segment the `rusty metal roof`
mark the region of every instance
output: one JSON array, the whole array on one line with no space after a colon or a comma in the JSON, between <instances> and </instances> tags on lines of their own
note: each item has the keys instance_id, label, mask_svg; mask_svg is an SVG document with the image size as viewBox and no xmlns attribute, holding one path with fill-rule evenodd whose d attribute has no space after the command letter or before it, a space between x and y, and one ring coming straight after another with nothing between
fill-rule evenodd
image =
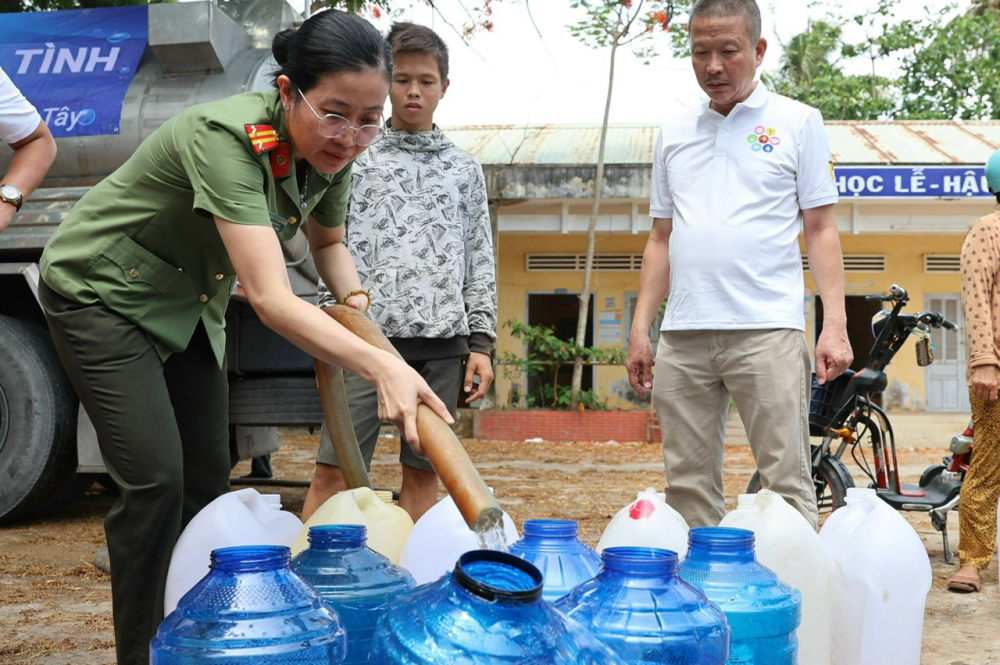
<instances>
[{"instance_id":1,"label":"rusty metal roof","mask_svg":"<svg viewBox=\"0 0 1000 665\"><path fill-rule=\"evenodd\" d=\"M917 165L982 164L1000 145L1000 121L915 121L859 122L834 121L825 123L835 162L844 165ZM444 128L446 134L458 145L473 154L485 165L586 165L596 163L601 127L576 125L506 126L493 125ZM650 164L659 125L615 125L609 127L605 159L606 164Z\"/></svg>"},{"instance_id":2,"label":"rusty metal roof","mask_svg":"<svg viewBox=\"0 0 1000 665\"><path fill-rule=\"evenodd\" d=\"M483 165L583 165L596 163L600 136L600 126L562 125L544 125L540 126L471 126L444 128L445 134L459 146L476 156ZM642 125L609 125L605 154L605 164L649 164L660 126Z\"/></svg>"}]
</instances>

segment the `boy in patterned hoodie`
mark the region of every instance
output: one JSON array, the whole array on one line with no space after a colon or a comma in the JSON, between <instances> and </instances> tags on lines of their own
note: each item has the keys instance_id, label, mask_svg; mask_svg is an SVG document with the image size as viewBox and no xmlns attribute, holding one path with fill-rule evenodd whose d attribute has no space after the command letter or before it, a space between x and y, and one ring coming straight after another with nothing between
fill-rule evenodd
<instances>
[{"instance_id":1,"label":"boy in patterned hoodie","mask_svg":"<svg viewBox=\"0 0 1000 665\"><path fill-rule=\"evenodd\" d=\"M390 92L392 111L385 138L362 154L353 164L352 195L347 220L347 245L355 260L361 282L370 299L369 316L455 415L462 386L469 404L486 394L494 378L490 353L496 337L497 306L495 265L484 175L478 160L453 144L432 121L435 109L449 87L447 46L433 30L410 23L395 23L386 38L393 48L394 72ZM404 438L401 443L402 485L399 504L416 520L437 501L437 476L428 460L415 454ZM366 464L369 468L381 425L376 393L369 383L345 371L345 380L354 429ZM301 515L304 521L333 494L346 488L325 427L321 438L314 477ZM320 283L320 308L335 304L337 294L332 294Z\"/></svg>"}]
</instances>

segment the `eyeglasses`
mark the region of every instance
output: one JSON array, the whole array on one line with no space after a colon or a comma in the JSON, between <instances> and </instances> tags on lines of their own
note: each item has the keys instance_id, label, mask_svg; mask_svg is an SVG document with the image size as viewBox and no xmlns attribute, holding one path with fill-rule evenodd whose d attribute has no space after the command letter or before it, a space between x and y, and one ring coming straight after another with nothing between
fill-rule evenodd
<instances>
[{"instance_id":1,"label":"eyeglasses","mask_svg":"<svg viewBox=\"0 0 1000 665\"><path fill-rule=\"evenodd\" d=\"M381 125L363 125L359 127L352 126L346 118L336 114L319 115L300 90L299 95L318 121L318 130L321 135L327 138L336 138L342 135L349 129L354 131L354 141L358 146L368 147L382 139L386 133Z\"/></svg>"}]
</instances>

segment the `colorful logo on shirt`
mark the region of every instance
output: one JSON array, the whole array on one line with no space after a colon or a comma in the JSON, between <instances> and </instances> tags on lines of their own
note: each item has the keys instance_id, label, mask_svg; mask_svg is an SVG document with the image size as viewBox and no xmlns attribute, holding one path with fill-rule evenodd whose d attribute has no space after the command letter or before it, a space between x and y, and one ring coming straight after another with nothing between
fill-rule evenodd
<instances>
[{"instance_id":1,"label":"colorful logo on shirt","mask_svg":"<svg viewBox=\"0 0 1000 665\"><path fill-rule=\"evenodd\" d=\"M759 125L754 130L752 134L748 135L747 140L752 151L757 152L772 153L781 143L781 139L777 135L776 128Z\"/></svg>"}]
</instances>

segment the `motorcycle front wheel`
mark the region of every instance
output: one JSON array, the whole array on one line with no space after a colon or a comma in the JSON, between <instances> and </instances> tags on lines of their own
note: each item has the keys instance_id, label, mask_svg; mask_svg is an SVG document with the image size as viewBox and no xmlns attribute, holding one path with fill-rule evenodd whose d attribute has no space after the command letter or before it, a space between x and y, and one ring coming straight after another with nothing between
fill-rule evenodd
<instances>
[{"instance_id":1,"label":"motorcycle front wheel","mask_svg":"<svg viewBox=\"0 0 1000 665\"><path fill-rule=\"evenodd\" d=\"M846 492L849 487L855 487L853 479L845 465L838 459L829 455L822 457L818 466L813 468L813 480L816 490L818 509L821 514L831 512L845 505ZM755 472L748 484L747 493L755 494L762 489L759 472Z\"/></svg>"},{"instance_id":2,"label":"motorcycle front wheel","mask_svg":"<svg viewBox=\"0 0 1000 665\"><path fill-rule=\"evenodd\" d=\"M946 466L938 464L929 467L922 473L918 482L918 486L922 488L926 487L939 475L946 470Z\"/></svg>"}]
</instances>

